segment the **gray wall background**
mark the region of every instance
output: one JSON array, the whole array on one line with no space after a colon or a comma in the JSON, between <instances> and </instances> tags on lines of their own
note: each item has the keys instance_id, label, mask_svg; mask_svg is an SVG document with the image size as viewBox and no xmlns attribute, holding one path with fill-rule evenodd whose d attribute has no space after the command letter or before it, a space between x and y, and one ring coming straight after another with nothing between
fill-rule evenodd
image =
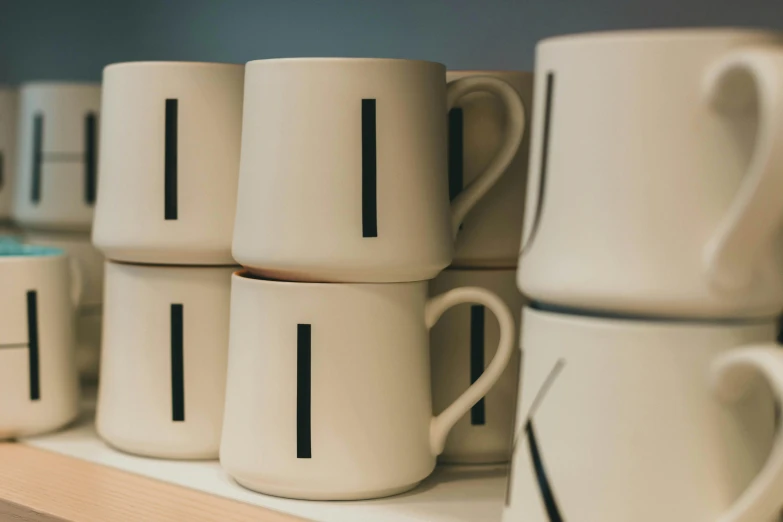
<instances>
[{"instance_id":1,"label":"gray wall background","mask_svg":"<svg viewBox=\"0 0 783 522\"><path fill-rule=\"evenodd\" d=\"M243 62L253 59L292 56L372 56L428 59L445 63L449 68L492 69L531 69L535 42L541 38L564 33L629 28L722 25L783 28L783 0L277 0L0 0L0 82L13 83L38 79L100 80L102 67L111 62L138 60L185 60Z\"/></svg>"}]
</instances>

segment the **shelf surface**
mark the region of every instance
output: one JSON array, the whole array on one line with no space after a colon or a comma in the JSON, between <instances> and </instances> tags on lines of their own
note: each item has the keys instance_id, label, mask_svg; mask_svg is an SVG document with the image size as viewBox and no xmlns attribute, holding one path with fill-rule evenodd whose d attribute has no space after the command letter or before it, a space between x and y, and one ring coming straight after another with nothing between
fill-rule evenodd
<instances>
[{"instance_id":1,"label":"shelf surface","mask_svg":"<svg viewBox=\"0 0 783 522\"><path fill-rule=\"evenodd\" d=\"M419 522L499 522L501 518L507 471L507 466L441 466L415 490L389 498L366 501L317 502L286 499L264 495L247 490L235 483L222 469L217 461L171 461L139 457L123 453L109 447L99 439L94 429L92 405L88 405L80 420L71 427L57 433L24 439L22 443L31 446L233 500L320 522Z\"/></svg>"}]
</instances>

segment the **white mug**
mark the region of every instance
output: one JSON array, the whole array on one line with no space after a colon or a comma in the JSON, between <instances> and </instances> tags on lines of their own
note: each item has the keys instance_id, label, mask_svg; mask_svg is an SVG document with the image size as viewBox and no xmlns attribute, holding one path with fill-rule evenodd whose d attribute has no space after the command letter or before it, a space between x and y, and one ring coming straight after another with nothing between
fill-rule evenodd
<instances>
[{"instance_id":1,"label":"white mug","mask_svg":"<svg viewBox=\"0 0 783 522\"><path fill-rule=\"evenodd\" d=\"M73 312L80 300L81 284L78 272L62 250L24 245L10 241L1 241L0 246L0 364L0 439L32 435L56 429L72 421L78 414L78 379L74 356Z\"/></svg>"},{"instance_id":2,"label":"white mug","mask_svg":"<svg viewBox=\"0 0 783 522\"><path fill-rule=\"evenodd\" d=\"M15 171L17 110L18 94L16 89L6 86L0 86L0 224L10 219L13 195L13 180Z\"/></svg>"},{"instance_id":3,"label":"white mug","mask_svg":"<svg viewBox=\"0 0 783 522\"><path fill-rule=\"evenodd\" d=\"M484 288L459 288L428 300L426 282L366 284L300 283L255 279L243 270L232 277L231 327L225 415L220 453L221 466L241 485L260 492L285 497L326 500L375 498L392 495L412 488L431 473L450 429L499 379L513 351L513 317L501 299ZM502 326L497 353L483 375L438 416L432 416L428 331L448 308L466 302L481 303L493 312Z\"/></svg>"},{"instance_id":4,"label":"white mug","mask_svg":"<svg viewBox=\"0 0 783 522\"><path fill-rule=\"evenodd\" d=\"M112 446L124 451L147 456L177 459L211 459L217 457L222 423L228 343L230 275L235 267L194 267L135 265L107 261L100 379L96 424L99 435Z\"/></svg>"},{"instance_id":5,"label":"white mug","mask_svg":"<svg viewBox=\"0 0 783 522\"><path fill-rule=\"evenodd\" d=\"M526 131L523 141L506 172L466 216L457 235L452 267L505 268L517 268L524 212L524 204L528 165L529 135ZM484 171L500 147L509 126L508 113L498 98L488 93L480 92L462 97L449 112L448 159L449 197L453 200L458 194ZM516 89L525 107L532 107L533 73L519 71L447 71L448 82L477 75L494 77L505 81ZM529 128L529 111L525 112L525 128Z\"/></svg>"},{"instance_id":6,"label":"white mug","mask_svg":"<svg viewBox=\"0 0 783 522\"><path fill-rule=\"evenodd\" d=\"M34 82L22 85L20 90L17 161L13 208L13 219L22 225L31 228L73 230L89 230L92 224L93 209L97 195L98 133L101 85L90 83Z\"/></svg>"},{"instance_id":7,"label":"white mug","mask_svg":"<svg viewBox=\"0 0 783 522\"><path fill-rule=\"evenodd\" d=\"M752 30L678 29L573 35L544 40L537 46L534 115L524 237L518 279L519 288L533 300L571 307L658 316L719 318L776 316L783 306L783 235L779 234L783 205L779 196L783 189L783 119L783 35Z\"/></svg>"},{"instance_id":8,"label":"white mug","mask_svg":"<svg viewBox=\"0 0 783 522\"><path fill-rule=\"evenodd\" d=\"M499 324L483 305L465 304L448 309L430 331L433 411L438 415L468 386L482 375L487 362L494 357L500 334ZM443 452L438 458L439 462L459 464L481 464L506 462L510 459L514 417L519 381L520 352L515 350L506 368L494 387L471 408L470 412L458 421L448 435ZM488 270L447 268L429 283L430 295L437 295L458 287L473 286L486 289L498 295L514 313L516 330L519 330L519 312L526 303L516 287L516 271L512 269L498 269Z\"/></svg>"},{"instance_id":9,"label":"white mug","mask_svg":"<svg viewBox=\"0 0 783 522\"><path fill-rule=\"evenodd\" d=\"M99 368L101 325L103 294L104 266L104 256L92 245L89 233L83 232L63 232L26 230L24 234L24 242L33 245L55 247L63 250L78 263L83 279L83 292L79 307L76 313L76 348L77 366L82 377L93 381L97 379Z\"/></svg>"},{"instance_id":10,"label":"white mug","mask_svg":"<svg viewBox=\"0 0 783 522\"><path fill-rule=\"evenodd\" d=\"M610 522L770 522L776 520L783 502L783 435L776 420L775 403L783 394L783 353L775 343L775 321L739 322L675 322L578 316L526 308L523 314L522 346L524 362L515 448L504 522L551 522L559 519Z\"/></svg>"},{"instance_id":11,"label":"white mug","mask_svg":"<svg viewBox=\"0 0 783 522\"><path fill-rule=\"evenodd\" d=\"M498 180L515 157L524 133L524 108L516 90L498 78L478 76L447 83L445 66L432 62L390 59L309 58L252 61L247 64L239 187L232 253L238 262L260 276L299 281L393 282L431 279L453 260L454 238L464 217ZM447 179L447 111L466 95L486 91L501 99L508 114L507 132L492 161L449 206Z\"/></svg>"},{"instance_id":12,"label":"white mug","mask_svg":"<svg viewBox=\"0 0 783 522\"><path fill-rule=\"evenodd\" d=\"M237 193L244 67L234 64L189 62L131 62L110 65L104 69L104 85L100 175L101 191L96 210L93 240L109 259L130 262L163 264L218 265L235 264L230 253Z\"/></svg>"}]
</instances>

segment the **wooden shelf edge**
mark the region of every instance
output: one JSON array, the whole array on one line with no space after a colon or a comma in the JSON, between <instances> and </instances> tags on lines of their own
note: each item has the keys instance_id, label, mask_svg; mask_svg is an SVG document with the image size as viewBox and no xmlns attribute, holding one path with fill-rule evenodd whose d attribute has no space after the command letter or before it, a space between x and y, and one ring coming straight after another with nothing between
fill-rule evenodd
<instances>
[{"instance_id":1,"label":"wooden shelf edge","mask_svg":"<svg viewBox=\"0 0 783 522\"><path fill-rule=\"evenodd\" d=\"M200 522L303 522L300 518L197 491L40 449L16 443L0 443L0 520L12 520L44 522L135 522L139 520L171 522L189 521Z\"/></svg>"}]
</instances>

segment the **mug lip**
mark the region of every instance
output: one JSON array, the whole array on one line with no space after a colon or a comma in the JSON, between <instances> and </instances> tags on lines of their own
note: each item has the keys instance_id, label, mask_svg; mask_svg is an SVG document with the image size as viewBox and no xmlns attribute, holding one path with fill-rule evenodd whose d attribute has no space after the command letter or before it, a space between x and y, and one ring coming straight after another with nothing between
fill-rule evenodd
<instances>
[{"instance_id":1,"label":"mug lip","mask_svg":"<svg viewBox=\"0 0 783 522\"><path fill-rule=\"evenodd\" d=\"M258 284L285 287L319 287L324 288L349 287L368 287L403 286L403 285L410 286L425 284L429 283L430 280L391 282L365 282L311 281L296 281L276 279L255 274L245 267L241 267L232 273L232 279L235 279L248 282L252 284Z\"/></svg>"},{"instance_id":2,"label":"mug lip","mask_svg":"<svg viewBox=\"0 0 783 522\"><path fill-rule=\"evenodd\" d=\"M185 68L208 67L227 67L229 68L244 67L243 63L227 62L197 61L189 61L185 60L181 61L173 60L140 60L138 61L131 61L110 63L103 68L104 73L110 69L130 68L141 67L181 67Z\"/></svg>"},{"instance_id":3,"label":"mug lip","mask_svg":"<svg viewBox=\"0 0 783 522\"><path fill-rule=\"evenodd\" d=\"M376 63L380 62L392 64L405 64L432 65L439 66L445 69L446 67L444 63L428 60L400 58L376 57L347 57L343 56L329 57L308 57L284 57L257 59L246 62L246 66L256 65L260 65L268 63L284 63L288 62L297 63Z\"/></svg>"},{"instance_id":4,"label":"mug lip","mask_svg":"<svg viewBox=\"0 0 783 522\"><path fill-rule=\"evenodd\" d=\"M541 39L536 46L545 46L607 42L630 42L647 40L660 41L669 41L673 39L686 40L702 39L708 37L735 36L765 36L773 38L783 38L783 33L772 28L745 27L739 26L717 26L713 27L646 28L600 31L591 31L553 36Z\"/></svg>"},{"instance_id":5,"label":"mug lip","mask_svg":"<svg viewBox=\"0 0 783 522\"><path fill-rule=\"evenodd\" d=\"M9 254L4 252L5 248L2 241L0 241L0 262L14 260L37 260L64 257L68 256L67 252L63 249L58 247L39 245L33 245L12 240L8 242L11 249Z\"/></svg>"},{"instance_id":6,"label":"mug lip","mask_svg":"<svg viewBox=\"0 0 783 522\"><path fill-rule=\"evenodd\" d=\"M18 90L21 91L31 88L56 88L60 87L83 88L101 88L101 82L99 81L94 82L78 80L63 80L59 79L55 80L41 79L25 81L19 84Z\"/></svg>"},{"instance_id":7,"label":"mug lip","mask_svg":"<svg viewBox=\"0 0 783 522\"><path fill-rule=\"evenodd\" d=\"M751 327L777 323L779 316L739 318L735 317L719 317L715 318L705 317L657 316L648 316L640 314L626 314L607 311L589 310L534 301L530 301L523 309L524 312L554 318L571 322L589 322L593 326L620 326L654 328L681 328L693 327L726 328Z\"/></svg>"},{"instance_id":8,"label":"mug lip","mask_svg":"<svg viewBox=\"0 0 783 522\"><path fill-rule=\"evenodd\" d=\"M507 69L447 69L447 74L452 73L464 74L480 76L483 75L517 75L527 77L533 77L535 73L531 70Z\"/></svg>"}]
</instances>

